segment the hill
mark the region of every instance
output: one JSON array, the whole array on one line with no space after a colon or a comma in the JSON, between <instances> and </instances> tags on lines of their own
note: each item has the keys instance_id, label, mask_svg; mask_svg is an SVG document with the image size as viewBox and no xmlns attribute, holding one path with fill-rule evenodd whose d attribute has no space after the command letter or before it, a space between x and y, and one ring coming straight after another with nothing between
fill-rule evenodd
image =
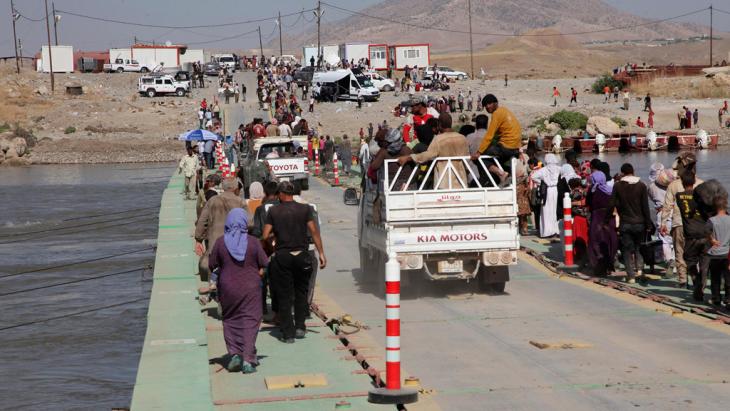
<instances>
[{"instance_id":1,"label":"hill","mask_svg":"<svg viewBox=\"0 0 730 411\"><path fill-rule=\"evenodd\" d=\"M595 32L607 29L647 23L648 20L618 10L599 0L513 0L508 2L497 0L472 0L472 23L474 35L474 49L482 49L489 45L504 40L504 36L485 34L522 34L531 30L548 28L557 30L563 33L594 32L576 37L579 42L605 40L619 40L673 38L681 38L699 35L704 32L700 26L688 24L662 23L622 30ZM433 51L440 52L468 50L468 38L467 34L432 30L426 28L436 27L459 31L468 30L468 11L467 0L389 0L362 10L361 15L354 15L332 23L325 18L322 29L322 44L362 41L390 43L431 43ZM286 43L299 46L316 43L316 30L289 37ZM339 16L344 13L323 5L329 16ZM411 27L394 21L413 23L424 28ZM371 18L364 15L383 17L388 20Z\"/></svg>"}]
</instances>

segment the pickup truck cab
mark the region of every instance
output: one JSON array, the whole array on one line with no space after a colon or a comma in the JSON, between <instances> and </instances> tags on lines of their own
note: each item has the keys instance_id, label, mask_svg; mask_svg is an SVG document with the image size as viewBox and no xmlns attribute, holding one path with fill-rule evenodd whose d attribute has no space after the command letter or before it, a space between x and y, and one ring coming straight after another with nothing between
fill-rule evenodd
<instances>
[{"instance_id":1,"label":"pickup truck cab","mask_svg":"<svg viewBox=\"0 0 730 411\"><path fill-rule=\"evenodd\" d=\"M137 60L131 59L123 59L119 58L115 59L114 63L104 64L102 69L106 72L113 72L122 73L126 71L129 72L135 72L146 73L151 70L145 65L138 63Z\"/></svg>"},{"instance_id":2,"label":"pickup truck cab","mask_svg":"<svg viewBox=\"0 0 730 411\"><path fill-rule=\"evenodd\" d=\"M163 74L161 75L149 75L141 76L138 81L138 91L141 95L145 95L149 97L155 97L156 95L173 94L177 95L179 98L185 96L190 90L190 81L178 81L174 76L167 74Z\"/></svg>"},{"instance_id":3,"label":"pickup truck cab","mask_svg":"<svg viewBox=\"0 0 730 411\"><path fill-rule=\"evenodd\" d=\"M447 78L452 79L461 80L468 79L468 75L464 72L451 69L451 68L443 66L437 66L436 70L436 74L440 77L445 75ZM433 78L434 73L433 71L433 67L429 67L424 71L424 76L428 78Z\"/></svg>"},{"instance_id":4,"label":"pickup truck cab","mask_svg":"<svg viewBox=\"0 0 730 411\"><path fill-rule=\"evenodd\" d=\"M401 270L401 281L406 288L416 274L434 281L451 280L477 280L482 288L488 291L503 292L509 277L509 266L517 263L517 252L520 246L518 228L516 193L516 182L513 176L510 187L500 188L491 176L488 181L480 180L480 176L488 176L487 166L495 161L489 156L481 156L475 165L468 157L441 157L433 160L425 172L416 167L412 171L397 164L397 160L387 160L379 172L380 178L377 184L367 181L360 206L358 227L361 271L375 276L383 284L385 265L391 252L396 254ZM455 170L463 166L467 175L466 181ZM430 181L435 188L428 188Z\"/></svg>"},{"instance_id":5,"label":"pickup truck cab","mask_svg":"<svg viewBox=\"0 0 730 411\"><path fill-rule=\"evenodd\" d=\"M309 173L306 156L296 156L296 146L307 147L307 136L295 136L293 137L265 137L252 140L252 146L247 148L245 142L239 158L239 177L242 177L244 187L247 193L250 184L256 180L264 184L269 181L289 181L300 186L302 190L309 190Z\"/></svg>"}]
</instances>

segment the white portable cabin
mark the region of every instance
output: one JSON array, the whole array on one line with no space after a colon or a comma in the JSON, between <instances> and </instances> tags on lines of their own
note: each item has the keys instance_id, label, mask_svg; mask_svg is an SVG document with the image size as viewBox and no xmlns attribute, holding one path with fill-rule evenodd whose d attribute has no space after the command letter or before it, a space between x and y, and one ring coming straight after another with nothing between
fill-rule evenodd
<instances>
[{"instance_id":1,"label":"white portable cabin","mask_svg":"<svg viewBox=\"0 0 730 411\"><path fill-rule=\"evenodd\" d=\"M388 48L387 44L372 44L368 46L368 51L370 62L370 68L377 70L388 70Z\"/></svg>"},{"instance_id":2,"label":"white portable cabin","mask_svg":"<svg viewBox=\"0 0 730 411\"><path fill-rule=\"evenodd\" d=\"M369 58L369 43L347 43L339 45L339 53L340 59L346 59L348 62L353 61L356 63L361 59Z\"/></svg>"},{"instance_id":3,"label":"white portable cabin","mask_svg":"<svg viewBox=\"0 0 730 411\"><path fill-rule=\"evenodd\" d=\"M392 45L388 47L390 62L393 66L392 69L403 70L407 64L411 68L416 65L421 68L430 66L430 44L409 44L405 45Z\"/></svg>"},{"instance_id":4,"label":"white portable cabin","mask_svg":"<svg viewBox=\"0 0 730 411\"><path fill-rule=\"evenodd\" d=\"M51 46L51 53L50 57L52 57L53 72L69 73L74 71L73 46L58 46ZM47 46L42 46L41 53L41 62L38 66L38 70L44 72L50 72L49 50Z\"/></svg>"},{"instance_id":5,"label":"white portable cabin","mask_svg":"<svg viewBox=\"0 0 730 411\"><path fill-rule=\"evenodd\" d=\"M109 60L111 64L117 59L128 60L132 60L131 48L110 48L109 51Z\"/></svg>"},{"instance_id":6,"label":"white portable cabin","mask_svg":"<svg viewBox=\"0 0 730 411\"><path fill-rule=\"evenodd\" d=\"M180 59L180 66L183 66L188 63L193 64L191 63L200 62L204 64L206 62L203 49L185 49L181 50Z\"/></svg>"},{"instance_id":7,"label":"white portable cabin","mask_svg":"<svg viewBox=\"0 0 730 411\"><path fill-rule=\"evenodd\" d=\"M136 60L142 65L146 66L151 70L164 62L164 67L181 67L181 56L188 47L181 45L158 45L136 44L131 47L131 58Z\"/></svg>"},{"instance_id":8,"label":"white portable cabin","mask_svg":"<svg viewBox=\"0 0 730 411\"><path fill-rule=\"evenodd\" d=\"M340 62L340 54L339 56L340 47L337 45L321 45L323 59L325 63L330 63L331 65L335 65ZM316 46L304 46L303 49L303 58L302 65L310 65L310 58L314 57L316 63L318 54Z\"/></svg>"}]
</instances>

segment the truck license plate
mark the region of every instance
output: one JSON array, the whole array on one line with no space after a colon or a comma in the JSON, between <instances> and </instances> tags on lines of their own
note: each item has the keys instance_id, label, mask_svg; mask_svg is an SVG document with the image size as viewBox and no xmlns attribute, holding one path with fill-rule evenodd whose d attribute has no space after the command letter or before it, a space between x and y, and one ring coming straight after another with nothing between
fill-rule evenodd
<instances>
[{"instance_id":1,"label":"truck license plate","mask_svg":"<svg viewBox=\"0 0 730 411\"><path fill-rule=\"evenodd\" d=\"M290 177L288 176L282 176L278 177L279 182L290 181Z\"/></svg>"},{"instance_id":2,"label":"truck license plate","mask_svg":"<svg viewBox=\"0 0 730 411\"><path fill-rule=\"evenodd\" d=\"M442 261L438 262L438 273L459 273L463 272L463 260L457 260L452 263L446 261Z\"/></svg>"}]
</instances>

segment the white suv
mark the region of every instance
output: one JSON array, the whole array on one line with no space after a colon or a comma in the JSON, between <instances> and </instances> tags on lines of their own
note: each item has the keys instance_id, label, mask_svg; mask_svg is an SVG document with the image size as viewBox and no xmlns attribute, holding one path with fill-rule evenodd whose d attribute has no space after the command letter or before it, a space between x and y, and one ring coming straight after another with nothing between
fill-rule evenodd
<instances>
[{"instance_id":1,"label":"white suv","mask_svg":"<svg viewBox=\"0 0 730 411\"><path fill-rule=\"evenodd\" d=\"M180 97L184 96L189 92L190 82L183 82L175 80L174 76L170 75L150 75L140 77L138 81L138 92L149 97L154 97L159 94L174 94Z\"/></svg>"}]
</instances>

